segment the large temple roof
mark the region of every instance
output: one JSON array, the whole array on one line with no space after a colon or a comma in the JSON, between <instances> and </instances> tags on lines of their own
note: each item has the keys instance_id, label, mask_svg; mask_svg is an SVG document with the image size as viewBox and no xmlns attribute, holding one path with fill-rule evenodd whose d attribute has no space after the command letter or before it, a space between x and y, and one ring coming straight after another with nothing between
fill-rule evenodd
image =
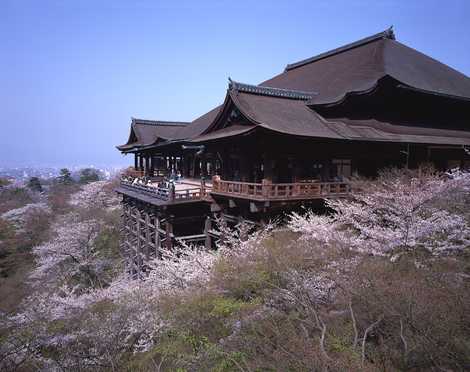
<instances>
[{"instance_id":1,"label":"large temple roof","mask_svg":"<svg viewBox=\"0 0 470 372\"><path fill-rule=\"evenodd\" d=\"M336 101L349 92L362 91L370 89L383 77L389 76L408 86L426 91L452 96L470 98L470 78L446 65L409 47L398 42L391 30L383 32L322 54L287 66L284 72L260 84L262 85L281 88L317 91L318 95L312 99L312 103L322 103Z\"/></svg>"},{"instance_id":2,"label":"large temple roof","mask_svg":"<svg viewBox=\"0 0 470 372\"><path fill-rule=\"evenodd\" d=\"M251 86L244 84L231 82L225 103L227 107L235 106L252 126L243 126L235 125L219 129L211 126L207 132L192 141L197 142L208 141L245 134L259 128L279 133L305 137L347 140L376 141L418 143L439 144L470 145L470 131L421 127L409 125L402 125L372 118L356 120L345 118L326 119L307 105L308 92L290 90L287 97L282 90L275 88Z\"/></svg>"},{"instance_id":3,"label":"large temple roof","mask_svg":"<svg viewBox=\"0 0 470 372\"><path fill-rule=\"evenodd\" d=\"M425 143L460 144L470 145L470 132L442 129L419 128L374 119L354 120L350 118L327 118L320 115L320 106L339 104L351 95L373 92L377 86L388 79L400 86L426 95L430 94L456 100L470 100L470 78L442 63L396 41L392 29L388 30L308 59L288 65L282 73L258 85L243 84L231 81L224 104L217 107L190 123L175 123L171 125L150 125L133 123L133 131L127 144L119 147L122 152L133 146L147 146L160 143L158 139L175 141L180 140L201 142L250 133L256 127L286 134L319 138ZM240 123L232 123L232 129L218 122L231 113L232 105L241 112L251 126L239 126Z\"/></svg>"}]
</instances>

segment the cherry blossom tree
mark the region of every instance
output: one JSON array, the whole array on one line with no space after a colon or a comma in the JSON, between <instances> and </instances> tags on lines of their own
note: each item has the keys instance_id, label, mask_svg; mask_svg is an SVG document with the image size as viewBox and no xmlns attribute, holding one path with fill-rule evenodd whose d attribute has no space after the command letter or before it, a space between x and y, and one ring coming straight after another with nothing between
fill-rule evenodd
<instances>
[{"instance_id":1,"label":"cherry blossom tree","mask_svg":"<svg viewBox=\"0 0 470 372\"><path fill-rule=\"evenodd\" d=\"M451 173L443 176L428 170L408 171L391 170L382 173L376 181L356 184L356 190L350 199L331 199L326 202L332 213L328 216L319 216L310 211L303 215L294 213L289 224L291 229L304 235L306 239L321 241L325 243L337 243L350 246L360 252L383 255L393 255L398 250L415 250L421 248L435 255L440 255L462 250L470 244L470 226L463 216L436 205L439 200L445 200L455 194L468 190L470 177L464 173Z\"/></svg>"}]
</instances>

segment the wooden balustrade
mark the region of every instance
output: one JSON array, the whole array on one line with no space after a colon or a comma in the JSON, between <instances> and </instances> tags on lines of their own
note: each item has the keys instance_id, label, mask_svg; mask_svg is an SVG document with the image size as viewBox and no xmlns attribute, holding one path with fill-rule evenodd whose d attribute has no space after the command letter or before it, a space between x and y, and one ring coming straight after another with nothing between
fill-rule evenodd
<instances>
[{"instance_id":1,"label":"wooden balustrade","mask_svg":"<svg viewBox=\"0 0 470 372\"><path fill-rule=\"evenodd\" d=\"M214 180L213 185L212 192L216 194L224 194L242 197L251 199L268 200L305 199L309 199L330 197L347 195L350 191L350 186L348 183L340 182L282 183L275 184L266 182L262 183L255 183L231 181L219 180Z\"/></svg>"},{"instance_id":2,"label":"wooden balustrade","mask_svg":"<svg viewBox=\"0 0 470 372\"><path fill-rule=\"evenodd\" d=\"M139 192L164 201L173 202L180 202L194 200L201 200L207 198L210 193L219 194L256 200L290 200L313 199L341 196L347 195L350 191L350 184L342 182L314 182L292 183L271 183L267 182L259 183L239 182L235 181L215 180L214 179L212 189L207 188L203 185L200 187L191 187L180 190L136 183L123 179L121 182L121 186L130 190Z\"/></svg>"},{"instance_id":3,"label":"wooden balustrade","mask_svg":"<svg viewBox=\"0 0 470 372\"><path fill-rule=\"evenodd\" d=\"M175 190L170 188L166 188L159 186L143 185L145 184L136 183L123 179L121 181L121 187L134 191L145 194L152 197L165 201L170 201L168 202L177 201L194 200L201 199L207 195L205 188L201 187L197 187L189 188L181 190Z\"/></svg>"}]
</instances>

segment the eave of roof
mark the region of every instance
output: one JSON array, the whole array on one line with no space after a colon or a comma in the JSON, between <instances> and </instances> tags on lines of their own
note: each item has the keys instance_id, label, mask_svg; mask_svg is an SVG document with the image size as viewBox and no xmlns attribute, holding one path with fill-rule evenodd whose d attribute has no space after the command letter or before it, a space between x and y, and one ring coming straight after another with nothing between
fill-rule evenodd
<instances>
[{"instance_id":1,"label":"eave of roof","mask_svg":"<svg viewBox=\"0 0 470 372\"><path fill-rule=\"evenodd\" d=\"M258 91L242 90L236 89L232 86L229 90L224 105L229 108L233 103L253 126L234 125L208 133L195 138L192 142L202 143L251 133L257 128L263 128L269 131L302 137L322 138L357 141L371 141L440 144L470 145L470 133L464 131L424 128L417 128L405 125L398 125L370 120L325 119L315 111L307 106L305 101L288 98L281 96L275 96Z\"/></svg>"},{"instance_id":2,"label":"eave of roof","mask_svg":"<svg viewBox=\"0 0 470 372\"><path fill-rule=\"evenodd\" d=\"M197 137L191 141L193 143L208 142L225 138L229 138L237 136L244 134L248 134L256 129L256 126L233 125L207 134L203 135Z\"/></svg>"}]
</instances>

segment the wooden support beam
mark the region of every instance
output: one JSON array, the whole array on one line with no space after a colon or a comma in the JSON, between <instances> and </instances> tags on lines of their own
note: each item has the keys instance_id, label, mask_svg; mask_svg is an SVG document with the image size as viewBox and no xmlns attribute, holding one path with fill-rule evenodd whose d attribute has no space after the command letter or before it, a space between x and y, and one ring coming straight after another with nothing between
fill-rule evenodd
<instances>
[{"instance_id":1,"label":"wooden support beam","mask_svg":"<svg viewBox=\"0 0 470 372\"><path fill-rule=\"evenodd\" d=\"M150 218L148 213L146 211L145 214L145 246L144 250L146 262L150 260L150 248L151 244L150 227Z\"/></svg>"},{"instance_id":2,"label":"wooden support beam","mask_svg":"<svg viewBox=\"0 0 470 372\"><path fill-rule=\"evenodd\" d=\"M173 238L172 240L173 232L173 226L171 222L170 223L171 219L169 218L166 223L166 239L165 241L166 249L171 250L173 247Z\"/></svg>"},{"instance_id":3,"label":"wooden support beam","mask_svg":"<svg viewBox=\"0 0 470 372\"><path fill-rule=\"evenodd\" d=\"M142 275L143 264L142 259L142 252L141 231L141 213L139 209L137 209L136 230L137 243L136 250L137 272L137 276L140 278Z\"/></svg>"},{"instance_id":4,"label":"wooden support beam","mask_svg":"<svg viewBox=\"0 0 470 372\"><path fill-rule=\"evenodd\" d=\"M212 228L212 220L209 215L208 217L207 215L205 222L204 232L205 236L205 248L207 249L211 249L212 247L212 237L210 236L210 232Z\"/></svg>"},{"instance_id":5,"label":"wooden support beam","mask_svg":"<svg viewBox=\"0 0 470 372\"><path fill-rule=\"evenodd\" d=\"M162 245L161 246L160 227L160 219L157 217L156 217L154 234L155 242L155 255L157 258L160 257Z\"/></svg>"}]
</instances>

